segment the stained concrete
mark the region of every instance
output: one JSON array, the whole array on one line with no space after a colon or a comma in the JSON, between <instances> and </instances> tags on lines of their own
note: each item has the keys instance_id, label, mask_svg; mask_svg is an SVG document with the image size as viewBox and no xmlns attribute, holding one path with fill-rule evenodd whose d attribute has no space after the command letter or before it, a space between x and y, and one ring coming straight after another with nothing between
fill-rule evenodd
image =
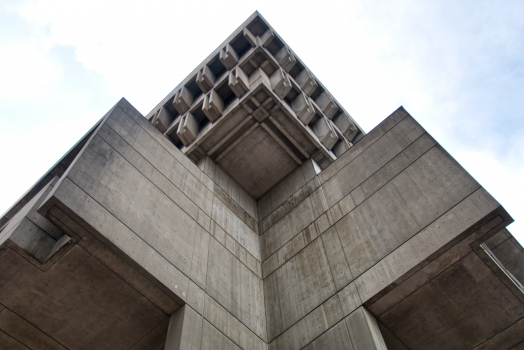
<instances>
[{"instance_id":1,"label":"stained concrete","mask_svg":"<svg viewBox=\"0 0 524 350\"><path fill-rule=\"evenodd\" d=\"M504 208L461 167L402 106L366 135L263 18L256 12L159 104L145 118L123 98L59 164L48 173L59 177L44 176L6 215L0 234L0 345L10 348L207 349L511 349L524 342L523 249L505 228L513 221ZM345 118L355 131L339 130L340 118ZM345 142L344 153L330 150L336 142ZM181 121L191 115L195 118L181 130Z\"/></svg>"}]
</instances>

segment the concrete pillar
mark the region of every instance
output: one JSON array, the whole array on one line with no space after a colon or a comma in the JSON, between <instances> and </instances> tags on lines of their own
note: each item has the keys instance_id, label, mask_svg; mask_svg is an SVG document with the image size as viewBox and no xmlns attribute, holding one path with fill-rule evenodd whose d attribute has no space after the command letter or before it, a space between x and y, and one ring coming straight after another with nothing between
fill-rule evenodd
<instances>
[{"instance_id":1,"label":"concrete pillar","mask_svg":"<svg viewBox=\"0 0 524 350\"><path fill-rule=\"evenodd\" d=\"M186 304L184 305L171 315L164 350L183 350L187 349L192 350L200 349L200 345L202 336L202 318L199 314Z\"/></svg>"},{"instance_id":2,"label":"concrete pillar","mask_svg":"<svg viewBox=\"0 0 524 350\"><path fill-rule=\"evenodd\" d=\"M375 318L368 310L362 306L350 314L345 320L349 333L352 345L354 350L387 350L385 343Z\"/></svg>"}]
</instances>

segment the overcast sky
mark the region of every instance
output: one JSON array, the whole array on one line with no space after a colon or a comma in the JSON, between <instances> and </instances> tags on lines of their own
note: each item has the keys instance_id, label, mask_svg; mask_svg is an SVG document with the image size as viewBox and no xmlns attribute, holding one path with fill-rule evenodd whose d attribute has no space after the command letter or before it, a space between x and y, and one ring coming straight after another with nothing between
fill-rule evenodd
<instances>
[{"instance_id":1,"label":"overcast sky","mask_svg":"<svg viewBox=\"0 0 524 350\"><path fill-rule=\"evenodd\" d=\"M20 197L98 120L123 96L145 115L256 10L260 12L359 124L368 132L402 104L503 206L517 222L508 228L524 244L524 143L524 1L317 1L309 3L302 1L144 1L1 0L0 5L0 149L2 169L0 173L0 212L4 212Z\"/></svg>"}]
</instances>

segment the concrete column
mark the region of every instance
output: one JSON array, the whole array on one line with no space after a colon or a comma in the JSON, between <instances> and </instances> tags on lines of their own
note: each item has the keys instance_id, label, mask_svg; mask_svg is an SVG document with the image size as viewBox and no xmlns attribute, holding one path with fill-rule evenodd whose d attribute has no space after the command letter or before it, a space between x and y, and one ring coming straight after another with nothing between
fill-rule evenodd
<instances>
[{"instance_id":1,"label":"concrete column","mask_svg":"<svg viewBox=\"0 0 524 350\"><path fill-rule=\"evenodd\" d=\"M290 80L288 76L282 68L278 68L269 78L271 85L271 87L276 94L279 98L284 99L289 92L292 88Z\"/></svg>"},{"instance_id":2,"label":"concrete column","mask_svg":"<svg viewBox=\"0 0 524 350\"><path fill-rule=\"evenodd\" d=\"M306 94L302 93L295 97L291 103L291 107L296 114L299 119L305 124L303 125L308 125L312 119L314 117L315 113L314 109L309 100L309 98Z\"/></svg>"},{"instance_id":3,"label":"concrete column","mask_svg":"<svg viewBox=\"0 0 524 350\"><path fill-rule=\"evenodd\" d=\"M178 350L187 349L191 350L196 349L200 349L200 345L202 336L202 317L186 304L184 305L171 315L164 350Z\"/></svg>"},{"instance_id":4,"label":"concrete column","mask_svg":"<svg viewBox=\"0 0 524 350\"><path fill-rule=\"evenodd\" d=\"M227 70L230 70L235 67L238 62L239 58L236 52L231 46L230 44L227 44L225 48L221 50L219 54L219 58L221 62Z\"/></svg>"},{"instance_id":5,"label":"concrete column","mask_svg":"<svg viewBox=\"0 0 524 350\"><path fill-rule=\"evenodd\" d=\"M387 350L385 343L375 318L368 310L362 306L350 314L345 320L349 333L352 345L354 350Z\"/></svg>"}]
</instances>

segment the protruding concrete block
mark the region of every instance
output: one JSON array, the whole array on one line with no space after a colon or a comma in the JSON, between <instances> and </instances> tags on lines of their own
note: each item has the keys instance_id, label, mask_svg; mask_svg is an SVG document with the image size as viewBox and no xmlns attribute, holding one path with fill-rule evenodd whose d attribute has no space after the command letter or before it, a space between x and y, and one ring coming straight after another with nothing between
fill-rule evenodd
<instances>
[{"instance_id":1,"label":"protruding concrete block","mask_svg":"<svg viewBox=\"0 0 524 350\"><path fill-rule=\"evenodd\" d=\"M173 117L169 111L164 107L162 107L154 117L152 120L152 124L162 133L166 133L167 129L172 122L173 121Z\"/></svg>"},{"instance_id":2,"label":"protruding concrete block","mask_svg":"<svg viewBox=\"0 0 524 350\"><path fill-rule=\"evenodd\" d=\"M313 130L321 142L327 149L331 150L338 139L337 135L331 124L331 121L325 117L322 117L315 122L313 126Z\"/></svg>"},{"instance_id":3,"label":"protruding concrete block","mask_svg":"<svg viewBox=\"0 0 524 350\"><path fill-rule=\"evenodd\" d=\"M248 28L244 28L243 30L243 34L244 38L248 41L251 46L254 47L256 46L256 39L255 37Z\"/></svg>"},{"instance_id":4,"label":"protruding concrete block","mask_svg":"<svg viewBox=\"0 0 524 350\"><path fill-rule=\"evenodd\" d=\"M345 320L349 333L352 345L354 349L379 350L387 350L385 343L375 318L371 313L362 306L349 315Z\"/></svg>"},{"instance_id":5,"label":"protruding concrete block","mask_svg":"<svg viewBox=\"0 0 524 350\"><path fill-rule=\"evenodd\" d=\"M214 86L215 82L215 76L211 70L206 64L198 73L197 75L196 82L199 87L204 93L209 91Z\"/></svg>"},{"instance_id":6,"label":"protruding concrete block","mask_svg":"<svg viewBox=\"0 0 524 350\"><path fill-rule=\"evenodd\" d=\"M335 118L333 120L334 123L347 140L351 142L354 139L358 132L358 128L356 126L350 119L348 115L344 112L340 114Z\"/></svg>"},{"instance_id":7,"label":"protruding concrete block","mask_svg":"<svg viewBox=\"0 0 524 350\"><path fill-rule=\"evenodd\" d=\"M230 70L235 67L238 62L238 56L236 52L231 46L230 44L227 44L225 48L220 51L219 55L219 59L224 66L227 70Z\"/></svg>"},{"instance_id":8,"label":"protruding concrete block","mask_svg":"<svg viewBox=\"0 0 524 350\"><path fill-rule=\"evenodd\" d=\"M282 99L287 95L292 88L290 79L286 72L282 68L278 68L270 77L271 86L274 92Z\"/></svg>"},{"instance_id":9,"label":"protruding concrete block","mask_svg":"<svg viewBox=\"0 0 524 350\"><path fill-rule=\"evenodd\" d=\"M235 95L239 98L245 94L249 89L249 80L247 76L243 70L239 67L238 67L231 71L229 75L228 84L231 89Z\"/></svg>"},{"instance_id":10,"label":"protruding concrete block","mask_svg":"<svg viewBox=\"0 0 524 350\"><path fill-rule=\"evenodd\" d=\"M164 349L167 350L192 349L199 349L200 347L202 335L202 317L186 304L181 307L171 315Z\"/></svg>"},{"instance_id":11,"label":"protruding concrete block","mask_svg":"<svg viewBox=\"0 0 524 350\"><path fill-rule=\"evenodd\" d=\"M261 45L264 47L267 47L273 40L275 36L275 34L273 30L272 29L268 29L260 38Z\"/></svg>"},{"instance_id":12,"label":"protruding concrete block","mask_svg":"<svg viewBox=\"0 0 524 350\"><path fill-rule=\"evenodd\" d=\"M187 146L192 143L195 139L199 131L199 124L195 117L189 112L185 115L184 115L180 123L177 131L177 135L184 145Z\"/></svg>"},{"instance_id":13,"label":"protruding concrete block","mask_svg":"<svg viewBox=\"0 0 524 350\"><path fill-rule=\"evenodd\" d=\"M296 77L295 80L302 90L309 96L314 92L318 85L315 79L310 71L306 68L300 72Z\"/></svg>"},{"instance_id":14,"label":"protruding concrete block","mask_svg":"<svg viewBox=\"0 0 524 350\"><path fill-rule=\"evenodd\" d=\"M282 67L287 72L288 72L292 69L296 62L296 59L294 55L291 51L287 46L284 46L276 53L275 58L277 61Z\"/></svg>"},{"instance_id":15,"label":"protruding concrete block","mask_svg":"<svg viewBox=\"0 0 524 350\"><path fill-rule=\"evenodd\" d=\"M332 118L338 109L338 107L333 97L326 91L323 91L315 100L315 101L324 114L330 119Z\"/></svg>"},{"instance_id":16,"label":"protruding concrete block","mask_svg":"<svg viewBox=\"0 0 524 350\"><path fill-rule=\"evenodd\" d=\"M339 157L349 149L349 148L353 145L349 142L344 138L336 142L332 149L332 150L338 158Z\"/></svg>"},{"instance_id":17,"label":"protruding concrete block","mask_svg":"<svg viewBox=\"0 0 524 350\"><path fill-rule=\"evenodd\" d=\"M291 106L294 111L299 119L306 125L308 125L315 114L314 108L312 106L308 96L302 93L295 97L295 99L291 102Z\"/></svg>"},{"instance_id":18,"label":"protruding concrete block","mask_svg":"<svg viewBox=\"0 0 524 350\"><path fill-rule=\"evenodd\" d=\"M266 84L269 87L271 87L270 79L269 78L265 72L260 68L258 68L254 70L249 77L249 87L259 79L261 78Z\"/></svg>"},{"instance_id":19,"label":"protruding concrete block","mask_svg":"<svg viewBox=\"0 0 524 350\"><path fill-rule=\"evenodd\" d=\"M204 113L211 122L213 122L222 115L223 109L224 107L222 98L212 89L204 98L202 109Z\"/></svg>"},{"instance_id":20,"label":"protruding concrete block","mask_svg":"<svg viewBox=\"0 0 524 350\"><path fill-rule=\"evenodd\" d=\"M193 101L193 96L188 89L184 86L175 94L173 102L173 105L178 112L182 115L186 113L189 109Z\"/></svg>"}]
</instances>

